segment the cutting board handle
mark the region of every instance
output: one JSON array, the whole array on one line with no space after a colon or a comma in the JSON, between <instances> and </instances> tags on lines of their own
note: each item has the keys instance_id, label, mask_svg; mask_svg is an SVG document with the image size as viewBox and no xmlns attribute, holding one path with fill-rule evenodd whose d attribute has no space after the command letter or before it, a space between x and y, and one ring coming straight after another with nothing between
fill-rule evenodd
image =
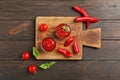
<instances>
[{"instance_id":1,"label":"cutting board handle","mask_svg":"<svg viewBox=\"0 0 120 80\"><path fill-rule=\"evenodd\" d=\"M101 28L97 28L93 29L90 29L86 30L81 33L82 36L81 36L83 44L83 45L92 47L99 48L101 47Z\"/></svg>"}]
</instances>

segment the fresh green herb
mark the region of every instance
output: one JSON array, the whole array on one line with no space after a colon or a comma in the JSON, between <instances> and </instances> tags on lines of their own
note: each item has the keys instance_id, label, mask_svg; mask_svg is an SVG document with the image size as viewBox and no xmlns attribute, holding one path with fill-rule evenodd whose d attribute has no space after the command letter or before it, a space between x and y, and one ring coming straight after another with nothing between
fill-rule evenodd
<instances>
[{"instance_id":1,"label":"fresh green herb","mask_svg":"<svg viewBox=\"0 0 120 80\"><path fill-rule=\"evenodd\" d=\"M37 48L33 47L33 53L34 57L38 57L40 54Z\"/></svg>"},{"instance_id":2,"label":"fresh green herb","mask_svg":"<svg viewBox=\"0 0 120 80\"><path fill-rule=\"evenodd\" d=\"M66 26L62 26L62 30L63 28L66 32L70 32L70 29Z\"/></svg>"},{"instance_id":3,"label":"fresh green herb","mask_svg":"<svg viewBox=\"0 0 120 80\"><path fill-rule=\"evenodd\" d=\"M53 62L44 63L39 66L40 68L45 70L48 69L56 63L55 61L51 61Z\"/></svg>"}]
</instances>

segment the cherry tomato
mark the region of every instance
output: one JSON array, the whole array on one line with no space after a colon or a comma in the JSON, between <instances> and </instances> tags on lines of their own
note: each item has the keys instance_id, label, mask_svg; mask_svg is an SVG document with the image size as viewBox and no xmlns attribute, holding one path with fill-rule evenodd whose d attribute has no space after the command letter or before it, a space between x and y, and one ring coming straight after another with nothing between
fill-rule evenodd
<instances>
[{"instance_id":1,"label":"cherry tomato","mask_svg":"<svg viewBox=\"0 0 120 80\"><path fill-rule=\"evenodd\" d=\"M22 57L23 60L27 60L30 59L30 53L28 52L23 52Z\"/></svg>"},{"instance_id":2,"label":"cherry tomato","mask_svg":"<svg viewBox=\"0 0 120 80\"><path fill-rule=\"evenodd\" d=\"M44 23L40 25L40 30L42 31L46 31L48 29L48 25Z\"/></svg>"},{"instance_id":3,"label":"cherry tomato","mask_svg":"<svg viewBox=\"0 0 120 80\"><path fill-rule=\"evenodd\" d=\"M37 66L33 64L32 64L28 67L28 71L32 74L36 73L37 70Z\"/></svg>"}]
</instances>

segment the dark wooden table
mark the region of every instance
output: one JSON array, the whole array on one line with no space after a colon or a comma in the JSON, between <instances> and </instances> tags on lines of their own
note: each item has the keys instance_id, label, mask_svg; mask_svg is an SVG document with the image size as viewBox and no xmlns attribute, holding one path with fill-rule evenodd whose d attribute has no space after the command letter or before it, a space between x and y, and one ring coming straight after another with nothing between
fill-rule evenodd
<instances>
[{"instance_id":1,"label":"dark wooden table","mask_svg":"<svg viewBox=\"0 0 120 80\"><path fill-rule=\"evenodd\" d=\"M0 80L120 80L120 30L120 0L0 0ZM33 75L29 74L27 70L28 65L33 64L39 65L40 64L47 61L38 61L33 58L33 57L28 61L21 61L20 59L22 52L26 51L30 51L32 54L32 48L34 45L35 31L35 17L38 16L76 16L80 15L70 8L74 5L78 5L87 11L89 15L99 18L100 22L92 24L90 28L95 28L100 27L102 30L102 48L98 49L97 49L86 47L83 48L83 60L79 61L57 61L57 64L52 67L51 69L44 71L40 69L38 70L37 74Z\"/></svg>"}]
</instances>

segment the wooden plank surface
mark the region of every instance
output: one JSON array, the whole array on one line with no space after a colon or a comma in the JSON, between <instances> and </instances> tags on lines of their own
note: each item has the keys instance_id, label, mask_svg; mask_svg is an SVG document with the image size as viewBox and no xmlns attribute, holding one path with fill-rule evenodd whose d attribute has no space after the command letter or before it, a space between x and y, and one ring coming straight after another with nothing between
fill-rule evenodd
<instances>
[{"instance_id":1,"label":"wooden plank surface","mask_svg":"<svg viewBox=\"0 0 120 80\"><path fill-rule=\"evenodd\" d=\"M119 13L120 9L119 6L120 8L120 1L118 0L88 0L70 0L68 3L68 0L61 0L63 1L57 0L27 0L11 0L13 1L5 0L7 1L1 0L0 3L1 7L0 5L0 19L32 19L32 20L37 16L41 15L42 16L47 16L45 15L50 16L75 16L79 14L77 13L71 9L71 6L75 5L79 5L80 6L84 9L89 13L89 15L96 17L98 17L100 19L119 19L120 17Z\"/></svg>"},{"instance_id":2,"label":"wooden plank surface","mask_svg":"<svg viewBox=\"0 0 120 80\"><path fill-rule=\"evenodd\" d=\"M96 48L100 48L101 46L101 29L99 28L91 29L87 30L83 30L83 24L81 23L75 23L74 20L75 17L59 17L61 16L57 17L46 17L38 16L40 17L36 17L36 21L35 24L36 22L35 37L36 35L35 40L35 46L39 51L41 54L40 56L36 57L36 59L41 60L41 59L44 60L48 59L49 60L81 60L82 58L82 49L83 45ZM64 56L57 53L59 52L56 52L57 48L61 48L66 49L73 53L71 48L72 46L65 47L63 46L65 41L67 40L65 39L61 39L63 40L58 39L57 36L53 35L55 34L56 25L57 26L61 24L65 23L69 25L71 29L71 33L70 36L75 36L78 43L79 48L80 50L78 54L76 55L73 54L73 56L69 58L67 58ZM47 37L52 37L56 42L56 48L51 52L46 52L41 49L42 41L42 40L46 38ZM41 32L39 28L41 24L42 24L45 23L48 25L48 29L46 33L45 32Z\"/></svg>"},{"instance_id":3,"label":"wooden plank surface","mask_svg":"<svg viewBox=\"0 0 120 80\"><path fill-rule=\"evenodd\" d=\"M54 80L62 80L60 79L69 80L119 80L120 76L120 61L57 61L57 65L56 63L51 69L45 71L40 69L37 70L37 74L33 75L28 73L27 70L27 66L28 66L32 63L37 64L35 65L39 65L44 62L42 61L12 61L8 62L6 61L4 62L0 61L0 64L3 64L1 65L0 66L0 80L10 80L8 79L17 80L36 80L34 79L41 80L49 80L47 79Z\"/></svg>"},{"instance_id":4,"label":"wooden plank surface","mask_svg":"<svg viewBox=\"0 0 120 80\"><path fill-rule=\"evenodd\" d=\"M103 60L101 61L106 60L104 61L108 60L106 61L113 60L120 60L120 48L119 50L120 46L120 41L115 41L117 40L113 41L108 41L104 40L106 41L103 40L102 43L102 47L100 49L96 49L88 47L83 47L83 62L84 60L87 61L85 60L90 61L88 60L93 61L98 61ZM27 51L32 52L32 48L34 45L34 41L0 41L0 49L1 47L0 52L0 60L5 61L10 61L8 60L13 61L15 60L16 61L20 60L20 55L21 57L22 52ZM30 59L33 60L34 60L34 58Z\"/></svg>"},{"instance_id":5,"label":"wooden plank surface","mask_svg":"<svg viewBox=\"0 0 120 80\"><path fill-rule=\"evenodd\" d=\"M0 65L0 80L27 80L25 79L34 80L119 80L120 78L120 30L120 13L119 15L120 9L120 0L68 0L37 0L0 0ZM21 61L20 59L22 52L27 51L32 52L31 49L34 45L35 31L34 33L35 25L35 17L38 16L76 16L80 15L70 8L74 5L78 5L87 11L87 13L91 16L96 17L100 19L101 20L97 23L92 24L90 28L99 28L99 26L102 30L102 48L95 50L97 49L85 47L83 49L83 60L81 61L57 61L57 64L55 65L50 69L45 71L39 70L37 74L33 75L29 74L27 71L28 64L29 65L33 63L37 65L41 64L43 62L47 62L45 61L38 61L33 58L33 57L28 61Z\"/></svg>"},{"instance_id":6,"label":"wooden plank surface","mask_svg":"<svg viewBox=\"0 0 120 80\"><path fill-rule=\"evenodd\" d=\"M83 43L81 39L80 38L82 38L83 37L83 40L86 37L86 38L84 42L86 42L84 45L87 45L87 39L89 44L92 43L91 46L94 46L95 44L94 44L95 42L98 43L98 45L97 43L96 46L100 46L99 45L100 40L101 42L101 36L98 35L102 34L98 31L95 33L96 30L91 31L93 32L94 39L97 39L95 40L97 41L93 42L86 36L81 35L83 36L80 36L81 33L82 35L82 27L83 29L82 23L75 23L74 20L75 17L60 17L62 16L57 17L51 16L53 17L46 17L39 16L35 18L37 19L36 20L35 24L36 22L35 35L35 46L39 51L41 54L40 56L36 57L36 59L41 60L81 60L82 58L82 47ZM55 31L58 25L63 24L64 24L64 23L68 25L69 25L70 29L71 29L71 33L70 33L69 37L72 36L77 37L81 37L79 38L77 38L75 39L77 40L80 51L75 55L72 48L72 45L68 46L69 47L64 47L64 43L68 38L59 39L55 34ZM41 49L42 42L45 38L49 37L50 37L54 39L56 43L56 46L54 50L53 51L49 51L47 52L43 51L42 47ZM57 50L59 48L65 49L70 51L72 55L71 57L67 58L64 56L58 53ZM44 23L46 23L48 26L48 30L45 32L40 31L40 25ZM84 34L85 35L87 35L88 31L85 31ZM98 36L94 36L94 34L96 35Z\"/></svg>"},{"instance_id":7,"label":"wooden plank surface","mask_svg":"<svg viewBox=\"0 0 120 80\"><path fill-rule=\"evenodd\" d=\"M23 40L28 41L26 40L33 41L35 38L35 31L34 33L35 29L35 21L33 20L10 20L4 21L6 20L0 20L0 40L9 41L9 40L12 41L18 40L21 41L25 41ZM120 28L120 20L103 20L97 23L91 24L90 29L97 28L101 28L102 30L102 39L120 39L120 30L119 32Z\"/></svg>"}]
</instances>

